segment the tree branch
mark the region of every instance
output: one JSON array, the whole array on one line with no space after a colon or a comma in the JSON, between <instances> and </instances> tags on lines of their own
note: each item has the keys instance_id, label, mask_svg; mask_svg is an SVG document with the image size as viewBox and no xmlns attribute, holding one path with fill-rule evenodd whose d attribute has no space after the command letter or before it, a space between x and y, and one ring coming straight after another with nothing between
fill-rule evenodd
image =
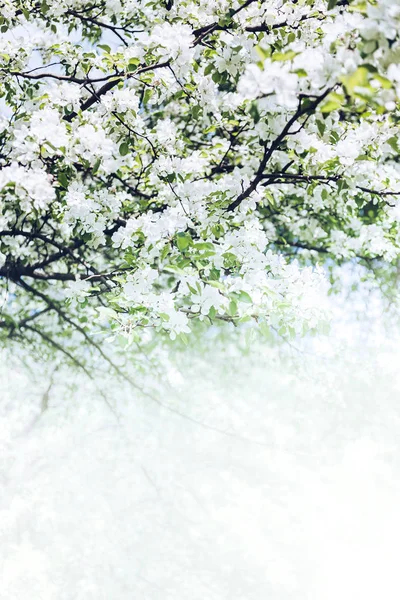
<instances>
[{"instance_id":1,"label":"tree branch","mask_svg":"<svg viewBox=\"0 0 400 600\"><path fill-rule=\"evenodd\" d=\"M259 183L262 181L265 168L269 160L273 154L279 147L281 143L289 133L292 126L301 116L308 114L316 109L316 108L331 91L334 88L330 87L319 96L304 107L300 105L297 111L288 121L280 134L275 139L269 147L265 146L263 156L255 177L249 186L227 207L226 211L232 211L240 205L242 201L249 197L256 189Z\"/></svg>"}]
</instances>

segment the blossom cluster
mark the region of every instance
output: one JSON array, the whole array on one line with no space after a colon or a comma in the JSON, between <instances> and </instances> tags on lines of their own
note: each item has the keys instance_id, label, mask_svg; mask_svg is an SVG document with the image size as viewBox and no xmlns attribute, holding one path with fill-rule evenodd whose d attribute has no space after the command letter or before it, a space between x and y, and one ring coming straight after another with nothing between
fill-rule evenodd
<instances>
[{"instance_id":1,"label":"blossom cluster","mask_svg":"<svg viewBox=\"0 0 400 600\"><path fill-rule=\"evenodd\" d=\"M143 3L138 0L99 0L90 5L79 0L6 2L1 19L0 61L2 109L0 124L0 275L9 291L2 329L59 346L59 338L49 340L46 319L57 319L61 335L89 337L90 326L103 327L106 314L111 329L126 332L137 343L148 329L184 339L196 322L252 322L290 336L319 326L324 314L315 299L327 283L323 264L358 261L370 268L384 261L395 264L400 242L399 94L400 8L389 0L356 3L331 0L295 2L276 0L179 0Z\"/></svg>"}]
</instances>

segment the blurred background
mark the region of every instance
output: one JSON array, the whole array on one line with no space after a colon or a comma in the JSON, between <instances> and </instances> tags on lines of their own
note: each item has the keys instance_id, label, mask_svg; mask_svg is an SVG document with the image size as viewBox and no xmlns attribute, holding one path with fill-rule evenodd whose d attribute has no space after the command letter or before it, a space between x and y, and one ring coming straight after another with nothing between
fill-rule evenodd
<instances>
[{"instance_id":1,"label":"blurred background","mask_svg":"<svg viewBox=\"0 0 400 600\"><path fill-rule=\"evenodd\" d=\"M328 301L332 316L330 334L286 342L263 339L243 329L223 338L212 332L204 343L182 350L171 346L165 354L163 370L137 373L132 362L132 374L143 393L101 371L93 382L57 364L36 364L30 357L2 355L0 387L0 599L89 600L165 600L354 599L397 598L400 590L397 573L400 532L400 470L399 349L396 317L373 289L362 293L344 294Z\"/></svg>"}]
</instances>

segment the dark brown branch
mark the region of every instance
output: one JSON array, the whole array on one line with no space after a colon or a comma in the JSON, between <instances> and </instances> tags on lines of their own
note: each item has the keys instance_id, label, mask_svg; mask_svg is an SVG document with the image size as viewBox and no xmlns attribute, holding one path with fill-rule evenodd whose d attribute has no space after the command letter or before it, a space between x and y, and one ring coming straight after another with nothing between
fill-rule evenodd
<instances>
[{"instance_id":1,"label":"dark brown branch","mask_svg":"<svg viewBox=\"0 0 400 600\"><path fill-rule=\"evenodd\" d=\"M124 39L120 32L120 31L131 34L139 32L143 30L131 30L125 27L120 27L105 23L95 18L87 16L84 16L78 12L70 9L65 14L73 16L83 22L90 23L98 27L107 29L111 31L122 41L125 46L128 46L128 42Z\"/></svg>"},{"instance_id":2,"label":"dark brown branch","mask_svg":"<svg viewBox=\"0 0 400 600\"><path fill-rule=\"evenodd\" d=\"M256 189L259 184L263 179L264 171L269 160L273 154L279 147L281 143L289 133L292 126L297 120L303 116L308 114L316 109L316 108L331 91L334 88L329 88L314 100L310 102L304 107L300 105L295 114L288 121L280 134L275 139L269 147L265 146L263 156L255 177L249 186L227 207L226 211L232 211L240 205L242 201L249 197Z\"/></svg>"},{"instance_id":3,"label":"dark brown branch","mask_svg":"<svg viewBox=\"0 0 400 600\"><path fill-rule=\"evenodd\" d=\"M35 333L41 337L47 344L53 347L60 352L69 358L73 364L74 364L84 371L87 376L91 379L93 379L92 375L83 363L82 363L67 350L60 345L59 343L52 339L49 335L37 328L27 324L23 324L23 328L27 329Z\"/></svg>"},{"instance_id":4,"label":"dark brown branch","mask_svg":"<svg viewBox=\"0 0 400 600\"><path fill-rule=\"evenodd\" d=\"M314 181L322 183L337 183L341 181L346 181L346 177L342 175L326 176L286 173L282 172L280 173L274 173L265 175L261 178L267 180L264 186L267 186L275 184L294 184L297 182L303 182L311 184ZM393 196L400 196L400 191L398 192L383 190L378 190L362 186L355 186L356 188L363 192L382 197Z\"/></svg>"},{"instance_id":5,"label":"dark brown branch","mask_svg":"<svg viewBox=\"0 0 400 600\"><path fill-rule=\"evenodd\" d=\"M42 299L50 309L54 311L65 321L80 333L84 338L88 344L95 348L102 357L114 370L120 377L126 378L125 374L121 370L108 356L102 349L100 345L93 340L88 334L83 327L71 319L57 303L47 296L38 290L34 288L21 279L18 284L33 295Z\"/></svg>"},{"instance_id":6,"label":"dark brown branch","mask_svg":"<svg viewBox=\"0 0 400 600\"><path fill-rule=\"evenodd\" d=\"M4 230L0 232L0 239L3 237L14 237L21 236L26 238L31 241L37 239L48 245L53 246L59 250L59 252L53 254L40 262L30 266L31 267L22 266L18 267L25 271L20 275L24 274L27 275L32 273L36 270L41 269L67 255L71 257L74 262L83 264L85 265L81 258L74 255L73 251L85 244L82 240L77 240L70 246L64 246L60 243L49 237L36 231L27 231L20 229L12 229L10 230ZM8 276L11 267L6 264L0 270L0 276Z\"/></svg>"},{"instance_id":7,"label":"dark brown branch","mask_svg":"<svg viewBox=\"0 0 400 600\"><path fill-rule=\"evenodd\" d=\"M38 311L31 315L25 318L18 322L14 322L13 318L9 315L5 315L9 318L0 321L0 328L7 328L10 330L10 334L14 330L18 329L22 327L27 323L38 318L42 315L50 311L50 307L46 307L44 310Z\"/></svg>"},{"instance_id":8,"label":"dark brown branch","mask_svg":"<svg viewBox=\"0 0 400 600\"><path fill-rule=\"evenodd\" d=\"M245 30L249 32L256 33L262 32L269 33L273 30L279 29L285 27L290 27L290 29L297 30L302 22L312 19L323 20L326 16L321 12L316 15L311 16L307 15L304 15L298 20L296 24L289 24L285 21L271 25L267 25L266 23L262 23L259 25L246 27Z\"/></svg>"},{"instance_id":9,"label":"dark brown branch","mask_svg":"<svg viewBox=\"0 0 400 600\"><path fill-rule=\"evenodd\" d=\"M33 75L32 72L27 72L9 71L8 74L25 79L34 80L49 79L53 79L61 81L66 81L71 83L75 83L81 85L86 85L94 83L99 83L110 80L115 77L119 77L119 74L113 74L102 77L92 79L87 77L85 78L78 78L74 76L57 74L55 73L45 73L37 74Z\"/></svg>"},{"instance_id":10,"label":"dark brown branch","mask_svg":"<svg viewBox=\"0 0 400 600\"><path fill-rule=\"evenodd\" d=\"M227 30L229 27L228 25L224 26L219 25L218 21L210 24L193 31L193 34L196 38L193 44L195 46L203 43L204 39L209 35L215 31ZM240 12L252 4L255 0L248 0L237 9L232 12L230 16L230 22L233 22L233 18Z\"/></svg>"},{"instance_id":11,"label":"dark brown branch","mask_svg":"<svg viewBox=\"0 0 400 600\"><path fill-rule=\"evenodd\" d=\"M164 61L166 62L140 67L135 72L126 74L124 73L120 73L116 75L110 76L110 80L94 93L87 100L81 104L80 110L84 111L91 107L94 104L99 101L100 97L102 96L112 89L122 80L131 78L142 73L166 67L170 64L170 61ZM64 120L71 122L78 114L74 111L64 117Z\"/></svg>"}]
</instances>

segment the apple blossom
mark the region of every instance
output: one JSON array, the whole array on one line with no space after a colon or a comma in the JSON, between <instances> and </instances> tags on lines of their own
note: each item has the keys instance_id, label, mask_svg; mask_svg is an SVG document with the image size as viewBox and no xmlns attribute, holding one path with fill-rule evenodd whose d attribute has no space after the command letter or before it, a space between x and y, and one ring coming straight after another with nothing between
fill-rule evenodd
<instances>
[{"instance_id":1,"label":"apple blossom","mask_svg":"<svg viewBox=\"0 0 400 600\"><path fill-rule=\"evenodd\" d=\"M305 0L301 2L274 0L177 0L157 2L95 0L90 4L81 0L5 1L1 17L0 64L0 279L6 298L0 319L1 340L26 343L63 353L68 360L86 369L91 353L105 355L96 337L98 332L129 337L129 343L187 337L199 321L205 325L250 322L264 330L273 327L283 336L315 329L324 320L324 310L313 301L317 289L327 288L329 265L356 262L380 276L383 264L396 275L400 244L399 90L400 10L389 1Z\"/></svg>"}]
</instances>

